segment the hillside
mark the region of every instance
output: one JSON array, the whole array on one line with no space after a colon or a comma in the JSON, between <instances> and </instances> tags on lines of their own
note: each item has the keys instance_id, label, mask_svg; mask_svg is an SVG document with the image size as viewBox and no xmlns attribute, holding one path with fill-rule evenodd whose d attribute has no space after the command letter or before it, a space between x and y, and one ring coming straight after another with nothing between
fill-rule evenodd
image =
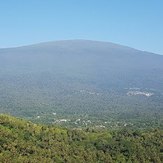
<instances>
[{"instance_id":1,"label":"hillside","mask_svg":"<svg viewBox=\"0 0 163 163\"><path fill-rule=\"evenodd\" d=\"M154 162L161 163L163 160L163 144L162 140L163 134L162 130L157 129L148 131L129 130L123 129L115 131L88 129L83 130L59 128L54 126L49 126L34 124L28 121L1 114L0 117L0 162L3 163L22 163L28 162L32 163L39 162L68 162L72 163L81 162L81 163L88 162L93 163L97 162L100 163L104 162L108 163L121 162L130 162L134 163L143 162L141 163L150 162Z\"/></svg>"},{"instance_id":2,"label":"hillside","mask_svg":"<svg viewBox=\"0 0 163 163\"><path fill-rule=\"evenodd\" d=\"M146 52L123 46L107 42L103 42L84 40L69 40L65 41L57 41L21 47L4 49L0 49L0 113L9 113L16 116L23 117L32 121L46 123L50 124L54 123L64 126L83 127L90 126L97 126L101 125L107 127L113 126L111 128L126 126L137 126L140 128L151 126L159 126L162 124L163 110L163 56Z\"/></svg>"}]
</instances>

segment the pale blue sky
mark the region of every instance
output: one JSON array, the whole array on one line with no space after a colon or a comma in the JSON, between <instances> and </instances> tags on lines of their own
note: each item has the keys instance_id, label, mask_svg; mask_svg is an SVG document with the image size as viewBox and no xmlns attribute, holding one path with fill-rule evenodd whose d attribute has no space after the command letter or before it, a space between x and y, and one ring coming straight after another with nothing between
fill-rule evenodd
<instances>
[{"instance_id":1,"label":"pale blue sky","mask_svg":"<svg viewBox=\"0 0 163 163\"><path fill-rule=\"evenodd\" d=\"M163 0L0 0L0 48L6 47L19 46L23 45L56 40L73 39L84 39L108 41L125 45L139 49L157 53L163 54Z\"/></svg>"}]
</instances>

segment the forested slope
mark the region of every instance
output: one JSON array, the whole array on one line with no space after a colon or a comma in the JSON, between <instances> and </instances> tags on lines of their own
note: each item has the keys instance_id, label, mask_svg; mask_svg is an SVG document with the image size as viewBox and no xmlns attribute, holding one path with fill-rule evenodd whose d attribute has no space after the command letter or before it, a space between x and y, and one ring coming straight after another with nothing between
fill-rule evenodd
<instances>
[{"instance_id":1,"label":"forested slope","mask_svg":"<svg viewBox=\"0 0 163 163\"><path fill-rule=\"evenodd\" d=\"M142 51L108 42L104 42L85 40L67 40L65 41L56 41L21 47L14 48L0 49L0 113L9 114L36 122L51 124L60 122L61 119L66 119L66 122L61 122L61 126L81 127L86 126L86 120L90 122L87 126L98 125L102 125L106 127L130 125L141 128L145 128L150 126L155 127L159 127L163 120L163 56ZM76 125L78 119L82 120Z\"/></svg>"},{"instance_id":2,"label":"forested slope","mask_svg":"<svg viewBox=\"0 0 163 163\"><path fill-rule=\"evenodd\" d=\"M127 162L131 163L150 162L161 163L163 160L163 144L162 140L163 136L163 131L159 129L154 129L149 131L145 130L139 130L123 129L116 131L111 131L99 129L100 130L91 129L87 128L82 130L61 128L53 126L45 126L31 123L31 122L19 119L6 115L0 115L0 162L5 163L21 163L25 162L42 163L59 162L82 163L87 162L92 163L99 162Z\"/></svg>"}]
</instances>

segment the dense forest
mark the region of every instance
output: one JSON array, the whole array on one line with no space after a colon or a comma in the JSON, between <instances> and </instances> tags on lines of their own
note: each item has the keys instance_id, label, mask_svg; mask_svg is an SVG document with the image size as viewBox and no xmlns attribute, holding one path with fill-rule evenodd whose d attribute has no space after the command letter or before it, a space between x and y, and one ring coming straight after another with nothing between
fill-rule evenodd
<instances>
[{"instance_id":1,"label":"dense forest","mask_svg":"<svg viewBox=\"0 0 163 163\"><path fill-rule=\"evenodd\" d=\"M64 162L74 163L79 162L83 163L85 162L94 163L96 162L101 163L105 162L112 163L112 162L121 163L125 162L132 163L147 163L145 162L161 163L163 160L163 130L159 129L141 130L136 130L124 128L117 130L100 129L95 128L71 129L63 128L52 125L43 125L37 124L10 116L2 114L0 116L0 162L5 163L34 163L39 162L43 163Z\"/></svg>"},{"instance_id":2,"label":"dense forest","mask_svg":"<svg viewBox=\"0 0 163 163\"><path fill-rule=\"evenodd\" d=\"M132 163L146 163L151 162L156 163L163 162L163 108L163 57L159 55L154 54L111 43L85 40L70 40L66 41L57 41L15 48L0 49L0 114L0 154L0 162L5 163L27 163L31 162L36 163L65 162L74 163L78 162L85 163L104 163L110 162L121 163L125 162ZM18 119L11 116L20 117Z\"/></svg>"},{"instance_id":3,"label":"dense forest","mask_svg":"<svg viewBox=\"0 0 163 163\"><path fill-rule=\"evenodd\" d=\"M107 128L120 128L126 126L131 126L135 128L139 128L160 127L163 122L163 56L138 50L108 42L104 42L85 40L69 40L65 41L57 41L38 44L14 48L0 49L0 113L6 113L18 117L24 118L36 123L51 124L55 124L66 127L82 127L103 126Z\"/></svg>"}]
</instances>

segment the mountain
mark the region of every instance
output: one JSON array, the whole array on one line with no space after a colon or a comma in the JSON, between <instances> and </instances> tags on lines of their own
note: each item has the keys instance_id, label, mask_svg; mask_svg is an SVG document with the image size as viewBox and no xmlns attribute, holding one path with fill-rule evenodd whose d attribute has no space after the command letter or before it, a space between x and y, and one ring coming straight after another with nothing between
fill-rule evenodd
<instances>
[{"instance_id":1,"label":"mountain","mask_svg":"<svg viewBox=\"0 0 163 163\"><path fill-rule=\"evenodd\" d=\"M28 162L32 163L39 162L47 162L51 163L56 162L64 162L73 163L77 162L82 163L96 163L103 162L107 163L128 162L155 162L160 163L163 161L162 154L162 147L163 143L161 138L163 134L162 130L157 129L148 131L138 131L122 129L118 131L110 131L102 129L98 130L92 129L94 130L63 129L58 127L41 125L31 123L31 122L5 115L0 115L0 163L9 163Z\"/></svg>"},{"instance_id":2,"label":"mountain","mask_svg":"<svg viewBox=\"0 0 163 163\"><path fill-rule=\"evenodd\" d=\"M14 48L0 49L0 112L13 114L21 117L25 117L32 120L50 123L63 123L67 125L76 125L85 126L94 124L99 125L112 126L107 123L117 126L117 119L123 125L133 125L141 120L145 121L148 126L151 121L158 125L162 121L163 109L163 56L107 42L103 42L84 40L68 40L66 41L60 41L50 42Z\"/></svg>"}]
</instances>

